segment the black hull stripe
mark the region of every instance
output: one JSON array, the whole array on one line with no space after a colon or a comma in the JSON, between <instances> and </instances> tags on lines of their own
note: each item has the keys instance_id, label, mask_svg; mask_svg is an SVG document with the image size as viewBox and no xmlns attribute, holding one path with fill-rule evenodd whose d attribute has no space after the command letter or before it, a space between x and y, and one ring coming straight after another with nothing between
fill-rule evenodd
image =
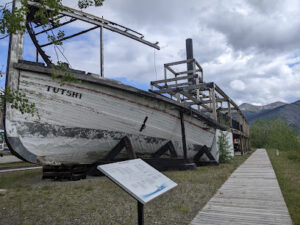
<instances>
[{"instance_id":1,"label":"black hull stripe","mask_svg":"<svg viewBox=\"0 0 300 225\"><path fill-rule=\"evenodd\" d=\"M77 138L90 139L100 139L108 137L114 140L119 140L125 136L135 139L137 138L141 138L145 140L149 143L160 143L167 140L167 139L157 137L153 137L140 134L131 134L123 132L117 131L113 131L98 129L85 128L77 127L68 127L59 125L55 125L43 123L37 123L25 122L18 125L18 134L22 137L33 137L31 136L45 138L50 137L48 138L55 137Z\"/></svg>"}]
</instances>

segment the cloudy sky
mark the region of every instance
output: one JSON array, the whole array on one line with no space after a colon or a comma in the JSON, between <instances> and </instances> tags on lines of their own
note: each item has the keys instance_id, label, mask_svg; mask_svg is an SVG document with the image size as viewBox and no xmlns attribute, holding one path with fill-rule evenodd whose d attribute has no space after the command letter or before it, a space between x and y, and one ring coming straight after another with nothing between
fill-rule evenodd
<instances>
[{"instance_id":1,"label":"cloudy sky","mask_svg":"<svg viewBox=\"0 0 300 225\"><path fill-rule=\"evenodd\" d=\"M145 39L154 42L159 41L160 51L107 30L104 31L104 63L105 77L116 79L144 89L149 89L149 81L163 78L163 64L166 63L185 59L185 38L193 38L194 56L204 69L204 78L206 82L214 81L235 101L239 104L245 102L255 104L266 104L276 101L282 101L290 103L300 99L300 1L296 0L235 0L191 0L187 1L177 0L106 0L102 7L90 8L85 11L105 18L136 30L145 35ZM99 31L93 31L65 42L63 46L64 53L73 68L95 73L99 73ZM8 40L0 40L0 69L5 70ZM35 51L27 37L24 59L34 59ZM74 23L65 30L68 35L88 26L82 23ZM53 60L58 60L52 46L47 49ZM64 1L69 6L76 7L76 1ZM63 56L59 55L59 59L63 60ZM1 85L4 83L2 78Z\"/></svg>"}]
</instances>

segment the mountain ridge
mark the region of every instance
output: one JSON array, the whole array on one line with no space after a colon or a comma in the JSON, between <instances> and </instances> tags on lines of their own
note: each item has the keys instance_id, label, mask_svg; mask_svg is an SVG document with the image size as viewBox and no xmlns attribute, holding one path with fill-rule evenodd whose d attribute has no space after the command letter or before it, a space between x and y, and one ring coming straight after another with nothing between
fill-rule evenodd
<instances>
[{"instance_id":1,"label":"mountain ridge","mask_svg":"<svg viewBox=\"0 0 300 225\"><path fill-rule=\"evenodd\" d=\"M300 100L299 100L292 103L286 103L278 101L266 105L260 106L253 105L248 103L244 103L240 105L240 109L244 114L247 120L251 123L257 120L261 120L276 119L276 118L281 119L285 119L290 127L297 130L300 134Z\"/></svg>"},{"instance_id":2,"label":"mountain ridge","mask_svg":"<svg viewBox=\"0 0 300 225\"><path fill-rule=\"evenodd\" d=\"M239 106L241 110L251 110L255 111L260 110L270 110L278 107L284 105L288 104L289 103L281 102L282 101L279 101L275 102L265 105L260 106L247 103L244 103Z\"/></svg>"}]
</instances>

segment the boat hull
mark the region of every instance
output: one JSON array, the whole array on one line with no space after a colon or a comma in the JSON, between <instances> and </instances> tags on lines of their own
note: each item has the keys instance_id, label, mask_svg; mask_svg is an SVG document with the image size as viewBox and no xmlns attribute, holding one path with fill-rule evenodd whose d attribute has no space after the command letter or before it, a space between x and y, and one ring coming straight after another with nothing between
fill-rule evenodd
<instances>
[{"instance_id":1,"label":"boat hull","mask_svg":"<svg viewBox=\"0 0 300 225\"><path fill-rule=\"evenodd\" d=\"M23 158L28 161L45 165L76 164L90 164L103 159L108 152L114 148L123 137L127 136L130 140L136 153L141 156L146 156L152 154L169 141L172 141L178 156L183 158L182 137L180 111L182 110L175 101L166 101L161 97L156 97L140 90L103 79L82 79L80 84L68 83L62 87L58 80L53 79L41 66L14 67L19 73L17 89L26 94L30 102L35 103L40 119L23 114L7 105L5 120L6 135L14 151ZM216 128L210 125L204 120L197 118L191 114L185 113L184 120L187 148L187 157L192 158L203 144L211 148L215 138ZM202 160L208 160L204 154ZM216 158L217 153L212 152Z\"/></svg>"}]
</instances>

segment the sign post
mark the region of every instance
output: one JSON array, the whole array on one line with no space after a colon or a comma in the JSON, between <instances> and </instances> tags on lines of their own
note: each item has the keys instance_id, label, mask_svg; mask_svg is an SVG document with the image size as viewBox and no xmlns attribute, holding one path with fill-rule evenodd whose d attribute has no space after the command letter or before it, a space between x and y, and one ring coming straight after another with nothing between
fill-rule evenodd
<instances>
[{"instance_id":1,"label":"sign post","mask_svg":"<svg viewBox=\"0 0 300 225\"><path fill-rule=\"evenodd\" d=\"M138 209L138 225L144 225L144 206L141 202L137 201L138 205L137 203Z\"/></svg>"},{"instance_id":2,"label":"sign post","mask_svg":"<svg viewBox=\"0 0 300 225\"><path fill-rule=\"evenodd\" d=\"M144 204L148 203L148 202L164 193L177 186L177 184L161 173L152 167L141 159L135 159L131 160L108 164L98 166L97 168L103 173L110 179L133 197L138 201L137 205L138 213L138 225L144 225Z\"/></svg>"}]
</instances>

